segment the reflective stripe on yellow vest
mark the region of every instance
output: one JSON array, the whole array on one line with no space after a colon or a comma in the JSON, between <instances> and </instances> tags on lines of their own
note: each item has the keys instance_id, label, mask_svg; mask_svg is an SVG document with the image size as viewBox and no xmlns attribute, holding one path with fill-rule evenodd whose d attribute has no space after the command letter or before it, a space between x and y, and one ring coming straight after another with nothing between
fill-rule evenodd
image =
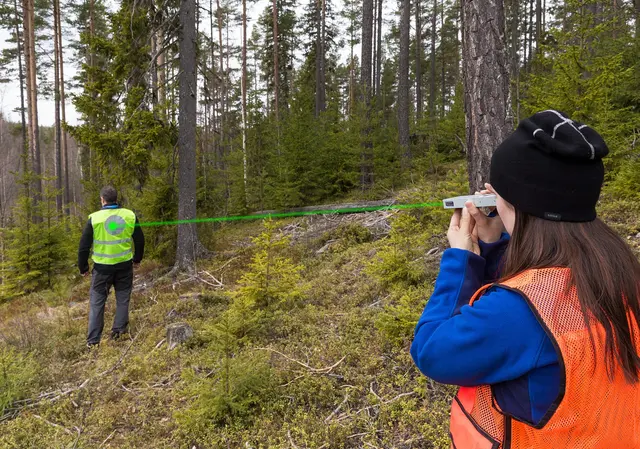
<instances>
[{"instance_id":1,"label":"reflective stripe on yellow vest","mask_svg":"<svg viewBox=\"0 0 640 449\"><path fill-rule=\"evenodd\" d=\"M461 387L452 405L450 428L453 449L636 449L640 447L640 384L627 384L620 367L616 370L612 381L608 378L605 360L605 332L598 322L590 323L594 335L595 351L591 345L587 326L583 317L575 286L567 290L571 272L566 268L548 268L525 271L499 285L521 294L551 339L557 351L562 373L559 395L538 424L522 422L500 410L489 385L474 387ZM640 348L640 329L637 322L631 321L636 348ZM478 290L471 301L472 305L492 285L487 285Z\"/></svg>"},{"instance_id":2,"label":"reflective stripe on yellow vest","mask_svg":"<svg viewBox=\"0 0 640 449\"><path fill-rule=\"evenodd\" d=\"M134 213L130 210L121 208L116 209L103 209L94 213L89 216L93 227L93 254L92 259L95 263L109 265L113 265L133 259L133 246L132 237L135 225L136 218Z\"/></svg>"}]
</instances>

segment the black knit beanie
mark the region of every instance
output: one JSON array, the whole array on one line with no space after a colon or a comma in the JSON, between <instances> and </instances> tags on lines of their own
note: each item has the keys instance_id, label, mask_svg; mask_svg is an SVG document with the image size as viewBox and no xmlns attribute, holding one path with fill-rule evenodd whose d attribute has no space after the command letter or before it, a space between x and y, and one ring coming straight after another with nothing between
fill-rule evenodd
<instances>
[{"instance_id":1,"label":"black knit beanie","mask_svg":"<svg viewBox=\"0 0 640 449\"><path fill-rule=\"evenodd\" d=\"M553 221L582 222L593 221L596 217L596 207L604 177L604 167L601 159L609 153L603 138L594 130L586 125L571 120L563 113L548 109L521 121L515 131L501 143L492 156L490 172L490 181L495 190L518 210L534 216Z\"/></svg>"}]
</instances>

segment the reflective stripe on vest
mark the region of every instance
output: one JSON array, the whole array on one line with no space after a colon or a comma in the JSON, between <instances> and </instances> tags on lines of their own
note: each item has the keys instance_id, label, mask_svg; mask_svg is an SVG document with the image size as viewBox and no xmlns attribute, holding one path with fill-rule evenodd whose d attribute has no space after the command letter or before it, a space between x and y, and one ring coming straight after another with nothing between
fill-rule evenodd
<instances>
[{"instance_id":1,"label":"reflective stripe on vest","mask_svg":"<svg viewBox=\"0 0 640 449\"><path fill-rule=\"evenodd\" d=\"M640 384L628 384L620 368L616 370L612 381L608 378L605 360L605 334L601 325L596 322L590 324L594 335L595 352L591 346L588 329L582 314L575 286L566 291L571 276L568 268L547 268L526 271L498 285L518 293L525 299L554 344L562 370L560 393L539 423L525 423L502 413L488 385L460 388L452 406L450 433L453 447L457 449L481 449L485 448L516 449L546 448L561 449L635 449L640 448ZM630 319L635 340L636 348L640 348L640 326ZM470 302L471 307L492 284L478 290Z\"/></svg>"},{"instance_id":2,"label":"reflective stripe on vest","mask_svg":"<svg viewBox=\"0 0 640 449\"><path fill-rule=\"evenodd\" d=\"M93 227L93 254L92 258L95 263L109 265L113 265L131 260L133 257L133 246L132 237L135 225L136 218L134 213L128 209L119 208L115 209L103 209L94 213L89 216Z\"/></svg>"}]
</instances>

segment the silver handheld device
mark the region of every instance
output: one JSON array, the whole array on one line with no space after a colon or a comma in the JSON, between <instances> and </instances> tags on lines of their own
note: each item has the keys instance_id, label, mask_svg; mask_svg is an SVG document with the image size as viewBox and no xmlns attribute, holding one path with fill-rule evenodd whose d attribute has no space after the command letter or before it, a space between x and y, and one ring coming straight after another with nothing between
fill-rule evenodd
<instances>
[{"instance_id":1,"label":"silver handheld device","mask_svg":"<svg viewBox=\"0 0 640 449\"><path fill-rule=\"evenodd\" d=\"M460 196L449 198L443 200L443 205L445 209L460 209L464 208L464 204L468 201L472 201L475 206L479 208L484 207L496 207L496 198L495 194L479 194L477 195L468 195Z\"/></svg>"}]
</instances>

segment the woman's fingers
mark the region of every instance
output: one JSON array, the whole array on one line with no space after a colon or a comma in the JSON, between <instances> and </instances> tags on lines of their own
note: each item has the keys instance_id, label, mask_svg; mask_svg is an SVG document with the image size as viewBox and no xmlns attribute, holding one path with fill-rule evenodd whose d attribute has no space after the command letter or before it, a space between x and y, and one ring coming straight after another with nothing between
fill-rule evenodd
<instances>
[{"instance_id":1,"label":"woman's fingers","mask_svg":"<svg viewBox=\"0 0 640 449\"><path fill-rule=\"evenodd\" d=\"M453 214L451 218L450 225L449 229L452 230L459 229L461 217L461 211L460 209L456 209Z\"/></svg>"},{"instance_id":2,"label":"woman's fingers","mask_svg":"<svg viewBox=\"0 0 640 449\"><path fill-rule=\"evenodd\" d=\"M469 213L474 219L476 223L481 226L484 226L486 222L487 218L471 201L468 201L465 205Z\"/></svg>"},{"instance_id":3,"label":"woman's fingers","mask_svg":"<svg viewBox=\"0 0 640 449\"><path fill-rule=\"evenodd\" d=\"M464 207L461 213L460 226L460 230L466 234L470 235L475 225L475 220L471 215L469 211L468 207Z\"/></svg>"}]
</instances>

